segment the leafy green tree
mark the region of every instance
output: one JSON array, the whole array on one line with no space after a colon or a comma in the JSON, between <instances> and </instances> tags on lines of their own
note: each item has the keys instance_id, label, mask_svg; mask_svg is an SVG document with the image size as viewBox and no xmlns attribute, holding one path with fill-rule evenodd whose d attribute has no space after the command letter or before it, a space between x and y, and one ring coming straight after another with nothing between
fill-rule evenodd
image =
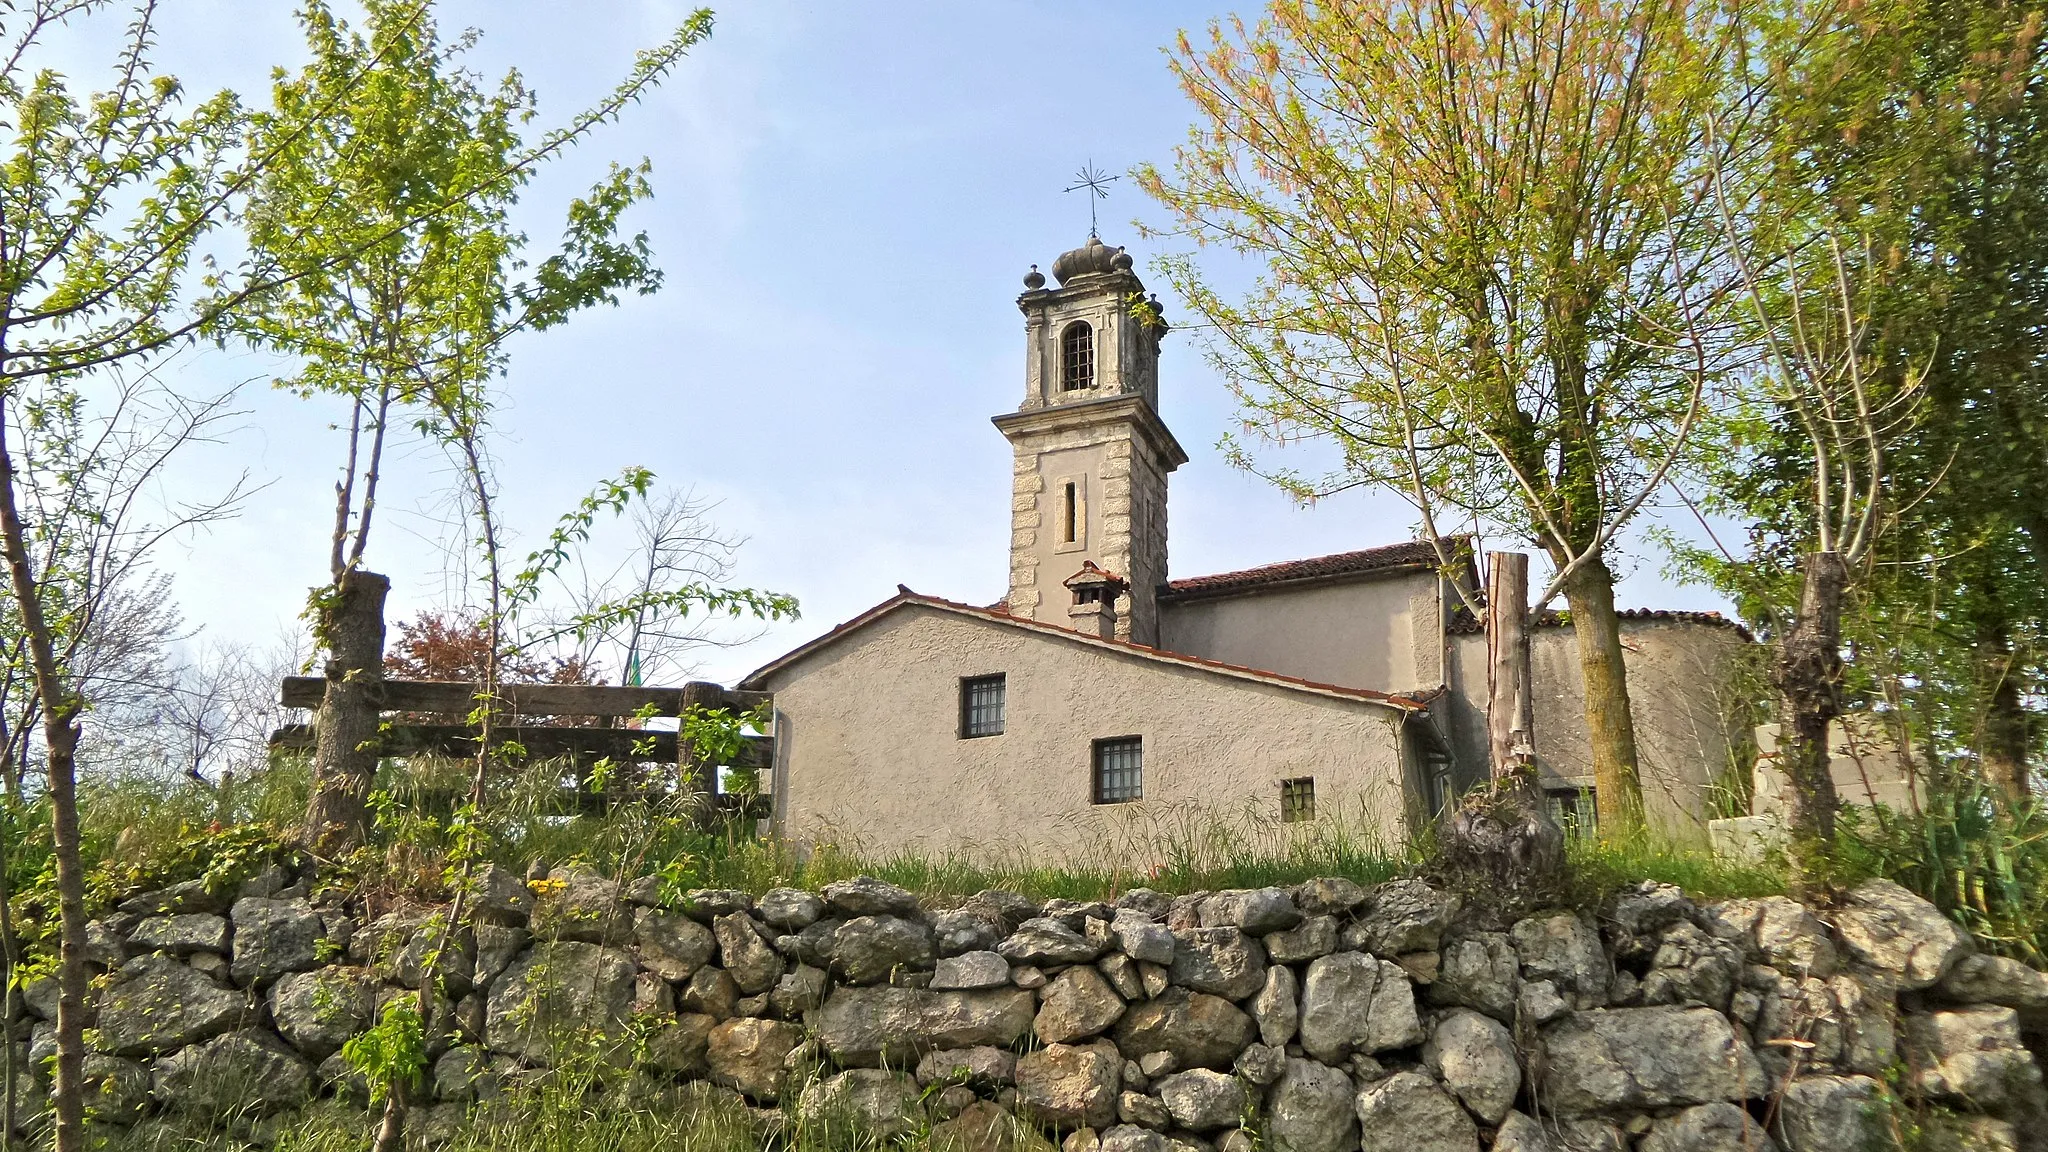
<instances>
[{"instance_id":1,"label":"leafy green tree","mask_svg":"<svg viewBox=\"0 0 2048 1152\"><path fill-rule=\"evenodd\" d=\"M1247 428L1275 444L1322 437L1342 454L1330 475L1307 476L1263 466L1242 446L1235 456L1304 500L1357 485L1389 485L1413 501L1432 540L1444 515L1470 519L1535 543L1555 571L1535 606L1564 593L1576 635L1602 833L1621 836L1642 825L1638 759L1608 558L1614 536L1662 484L1699 412L1713 367L1709 337L1686 322L1727 286L1705 251L1716 225L1698 175L1728 32L1717 5L1701 0L1609 0L1537 5L1510 0L1271 0L1262 22L1215 24L1202 48L1183 35L1172 62L1198 118L1170 173L1144 168L1139 177L1193 240L1234 250L1264 270L1258 286L1241 303L1224 299L1191 256L1168 261L1170 277L1212 330L1212 354L1241 400Z\"/></svg>"},{"instance_id":2,"label":"leafy green tree","mask_svg":"<svg viewBox=\"0 0 2048 1152\"><path fill-rule=\"evenodd\" d=\"M378 672L384 578L361 567L376 513L386 439L395 424L410 423L454 447L490 410L486 386L504 370L506 341L519 332L545 330L625 292L652 293L661 281L644 234L621 235L622 215L651 192L647 164L616 166L569 209L560 249L531 267L510 214L531 174L652 89L711 28L709 11L695 12L663 45L642 54L609 98L531 144L521 134L536 114L534 98L515 71L487 88L461 62L475 35L440 41L428 0L369 0L359 29L345 24L323 2L308 3L300 15L313 59L304 69L275 78L272 112L255 118L251 148L273 156L248 210L248 233L254 248L292 275L289 285L250 314L245 329L254 339L302 358L298 374L280 383L306 397L337 397L349 407L346 455L336 493L328 583L312 600L316 638L331 652L306 837L323 854L359 845L368 827L367 794L377 760L360 731L376 719L368 695Z\"/></svg>"}]
</instances>

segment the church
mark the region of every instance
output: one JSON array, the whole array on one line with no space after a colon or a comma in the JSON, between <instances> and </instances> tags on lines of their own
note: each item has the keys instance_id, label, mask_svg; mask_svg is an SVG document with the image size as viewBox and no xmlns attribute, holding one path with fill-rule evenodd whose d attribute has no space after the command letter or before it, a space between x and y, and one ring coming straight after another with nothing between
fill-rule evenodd
<instances>
[{"instance_id":1,"label":"church","mask_svg":"<svg viewBox=\"0 0 2048 1152\"><path fill-rule=\"evenodd\" d=\"M1266 826L1332 824L1394 844L1486 773L1486 639L1449 582L1475 580L1467 540L1432 542L1410 541L1227 573L1175 578L1168 569L1168 477L1190 458L1161 417L1159 357L1167 326L1124 253L1093 236L1052 263L1053 285L1033 267L1017 300L1026 332L1023 403L993 420L1014 451L1008 592L997 604L943 598L908 589L749 674L741 686L774 694L775 763L768 781L774 832L797 843L831 843L867 854L1030 853L1041 858L1146 859L1165 831L1216 820ZM1741 732L1722 693L1747 632L1716 613L1625 611L1622 626L1647 807L1655 822L1680 837L1704 838L1712 790L1739 751ZM1554 811L1569 822L1592 819L1592 781L1570 625L1554 620L1531 631L1537 758Z\"/></svg>"}]
</instances>

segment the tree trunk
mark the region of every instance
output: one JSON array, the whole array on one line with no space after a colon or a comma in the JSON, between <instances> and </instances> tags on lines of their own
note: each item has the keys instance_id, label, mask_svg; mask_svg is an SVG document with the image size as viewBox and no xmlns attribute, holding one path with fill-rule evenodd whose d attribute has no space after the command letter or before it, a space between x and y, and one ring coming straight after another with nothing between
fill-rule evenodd
<instances>
[{"instance_id":1,"label":"tree trunk","mask_svg":"<svg viewBox=\"0 0 2048 1152\"><path fill-rule=\"evenodd\" d=\"M2030 795L2028 755L2030 743L2029 719L2022 700L2019 671L2003 621L1980 620L1978 626L1978 650L1985 701L1985 715L1980 756L1984 776L2003 793L2010 805L2024 804Z\"/></svg>"},{"instance_id":2,"label":"tree trunk","mask_svg":"<svg viewBox=\"0 0 2048 1152\"><path fill-rule=\"evenodd\" d=\"M1794 895L1816 893L1828 883L1837 800L1832 778L1828 742L1831 724L1840 713L1841 641L1841 608L1848 572L1839 553L1817 551L1806 556L1800 605L1794 626L1781 643L1774 677L1779 694L1779 765L1788 782L1788 838Z\"/></svg>"},{"instance_id":3,"label":"tree trunk","mask_svg":"<svg viewBox=\"0 0 2048 1152\"><path fill-rule=\"evenodd\" d=\"M1613 575L1602 558L1596 557L1573 572L1564 585L1581 667L1584 711L1594 771L1599 832L1604 840L1624 839L1643 831L1644 815L1635 738L1618 619L1613 600Z\"/></svg>"},{"instance_id":4,"label":"tree trunk","mask_svg":"<svg viewBox=\"0 0 2048 1152\"><path fill-rule=\"evenodd\" d=\"M1489 702L1488 721L1491 775L1502 780L1533 762L1533 711L1529 639L1527 630L1528 556L1522 553L1494 552L1488 555L1489 572L1487 598L1488 675Z\"/></svg>"},{"instance_id":5,"label":"tree trunk","mask_svg":"<svg viewBox=\"0 0 2048 1152\"><path fill-rule=\"evenodd\" d=\"M356 569L344 573L332 599L320 612L321 639L331 654L325 669L327 684L317 719L314 777L304 833L306 842L315 853L330 860L364 843L369 831L368 797L379 759L375 746L383 700L384 603L391 583L382 575Z\"/></svg>"}]
</instances>

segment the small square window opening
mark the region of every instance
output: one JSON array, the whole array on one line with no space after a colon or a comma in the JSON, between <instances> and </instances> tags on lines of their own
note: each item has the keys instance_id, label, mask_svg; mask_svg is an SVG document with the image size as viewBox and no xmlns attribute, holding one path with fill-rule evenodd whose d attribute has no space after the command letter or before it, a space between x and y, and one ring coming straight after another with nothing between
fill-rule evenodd
<instances>
[{"instance_id":1,"label":"small square window opening","mask_svg":"<svg viewBox=\"0 0 2048 1152\"><path fill-rule=\"evenodd\" d=\"M1006 677L1002 674L970 678L961 680L960 735L962 739L1001 735L1004 731L1006 695Z\"/></svg>"},{"instance_id":2,"label":"small square window opening","mask_svg":"<svg viewBox=\"0 0 2048 1152\"><path fill-rule=\"evenodd\" d=\"M1099 804L1131 802L1142 798L1142 737L1122 737L1095 741L1093 747L1093 802Z\"/></svg>"},{"instance_id":3,"label":"small square window opening","mask_svg":"<svg viewBox=\"0 0 2048 1152\"><path fill-rule=\"evenodd\" d=\"M1315 820L1315 803L1314 780L1311 776L1280 781L1282 822L1306 822Z\"/></svg>"},{"instance_id":4,"label":"small square window opening","mask_svg":"<svg viewBox=\"0 0 2048 1152\"><path fill-rule=\"evenodd\" d=\"M1548 813L1570 839L1588 839L1597 834L1597 815L1596 794L1593 788L1564 787L1547 790L1545 796Z\"/></svg>"}]
</instances>

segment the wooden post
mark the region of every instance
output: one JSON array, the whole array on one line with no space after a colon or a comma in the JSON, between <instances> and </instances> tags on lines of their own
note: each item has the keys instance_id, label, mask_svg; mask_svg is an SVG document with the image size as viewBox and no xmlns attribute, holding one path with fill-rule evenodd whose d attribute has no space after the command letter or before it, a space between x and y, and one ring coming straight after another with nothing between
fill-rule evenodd
<instances>
[{"instance_id":1,"label":"wooden post","mask_svg":"<svg viewBox=\"0 0 2048 1152\"><path fill-rule=\"evenodd\" d=\"M687 737L679 731L677 744L680 788L683 794L686 810L691 813L693 821L701 827L709 826L716 811L716 765L700 760ZM723 686L710 682L692 681L685 684L682 691L681 724L686 725L693 709L711 710L720 707L724 698Z\"/></svg>"},{"instance_id":2,"label":"wooden post","mask_svg":"<svg viewBox=\"0 0 2048 1152\"><path fill-rule=\"evenodd\" d=\"M1486 635L1488 642L1488 725L1491 773L1494 779L1503 779L1529 764L1533 757L1533 717L1529 638L1527 629L1528 557L1523 553L1489 552Z\"/></svg>"}]
</instances>

